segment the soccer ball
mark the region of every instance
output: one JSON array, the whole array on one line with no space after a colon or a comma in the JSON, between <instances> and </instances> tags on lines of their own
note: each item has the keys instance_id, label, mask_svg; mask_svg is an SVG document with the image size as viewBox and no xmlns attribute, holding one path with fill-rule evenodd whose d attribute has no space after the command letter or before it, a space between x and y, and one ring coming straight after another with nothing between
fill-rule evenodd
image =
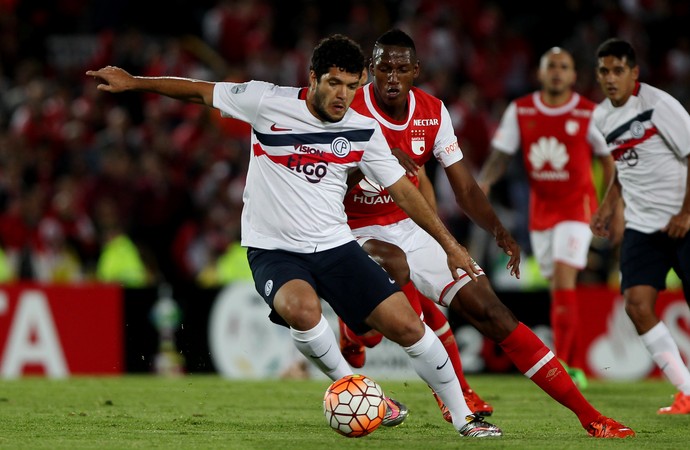
<instances>
[{"instance_id":1,"label":"soccer ball","mask_svg":"<svg viewBox=\"0 0 690 450\"><path fill-rule=\"evenodd\" d=\"M386 403L382 389L374 380L362 375L348 375L332 383L326 391L323 404L325 417L333 430L347 437L361 437L370 434L380 426L386 413Z\"/></svg>"}]
</instances>

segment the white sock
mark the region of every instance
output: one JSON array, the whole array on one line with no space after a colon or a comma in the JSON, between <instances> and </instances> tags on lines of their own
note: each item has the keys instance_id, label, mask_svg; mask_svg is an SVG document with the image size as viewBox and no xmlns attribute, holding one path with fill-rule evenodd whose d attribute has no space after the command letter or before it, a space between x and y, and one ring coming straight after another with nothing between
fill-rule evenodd
<instances>
[{"instance_id":1,"label":"white sock","mask_svg":"<svg viewBox=\"0 0 690 450\"><path fill-rule=\"evenodd\" d=\"M686 395L690 395L690 372L683 362L680 355L677 345L673 339L667 327L663 322L660 322L647 332L640 336L642 340L656 364L662 371L669 381L680 391Z\"/></svg>"},{"instance_id":2,"label":"white sock","mask_svg":"<svg viewBox=\"0 0 690 450\"><path fill-rule=\"evenodd\" d=\"M340 352L339 345L333 332L324 316L322 316L320 321L312 330L302 331L296 330L292 328L290 330L295 346L301 353L327 376L334 381L339 379L347 375L353 374L352 370Z\"/></svg>"},{"instance_id":3,"label":"white sock","mask_svg":"<svg viewBox=\"0 0 690 450\"><path fill-rule=\"evenodd\" d=\"M464 399L462 390L449 357L442 343L430 328L425 324L425 334L418 342L408 347L403 347L409 356L413 367L416 372L434 391L443 401L452 415L454 428L459 429L466 424L465 416L472 414Z\"/></svg>"}]
</instances>

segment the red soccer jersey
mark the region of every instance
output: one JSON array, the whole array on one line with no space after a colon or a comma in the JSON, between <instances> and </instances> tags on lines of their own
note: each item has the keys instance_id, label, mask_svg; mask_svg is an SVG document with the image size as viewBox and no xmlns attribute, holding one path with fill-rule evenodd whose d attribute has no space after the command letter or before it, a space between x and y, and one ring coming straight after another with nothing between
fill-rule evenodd
<instances>
[{"instance_id":1,"label":"red soccer jersey","mask_svg":"<svg viewBox=\"0 0 690 450\"><path fill-rule=\"evenodd\" d=\"M507 109L491 145L507 153L514 153L522 147L523 159L530 186L530 229L539 231L551 228L560 222L569 220L588 223L597 206L596 193L592 177L592 153L606 155L606 147L602 135L594 128L591 118L595 104L575 93L567 103L558 107L550 107L542 103L539 92L516 99Z\"/></svg>"},{"instance_id":2,"label":"red soccer jersey","mask_svg":"<svg viewBox=\"0 0 690 450\"><path fill-rule=\"evenodd\" d=\"M441 100L413 87L409 95L409 116L403 121L394 121L379 109L374 100L373 84L368 84L357 91L351 107L361 114L377 120L388 143L391 148L399 148L413 158L418 165L422 166L434 155L444 168L463 158L457 142L448 113ZM396 205L386 189L366 178L347 193L344 202L349 225L353 229L371 225L388 225L407 218L407 214ZM418 187L419 182L416 176L410 179Z\"/></svg>"}]
</instances>

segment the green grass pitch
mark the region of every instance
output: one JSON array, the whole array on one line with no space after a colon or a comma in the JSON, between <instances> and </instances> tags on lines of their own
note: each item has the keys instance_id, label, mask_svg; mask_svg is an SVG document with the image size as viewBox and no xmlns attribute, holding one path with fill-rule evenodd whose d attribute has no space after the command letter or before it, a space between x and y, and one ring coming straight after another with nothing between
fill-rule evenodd
<instances>
[{"instance_id":1,"label":"green grass pitch","mask_svg":"<svg viewBox=\"0 0 690 450\"><path fill-rule=\"evenodd\" d=\"M0 449L330 449L420 449L427 450L467 448L500 449L683 449L690 443L690 416L657 416L656 408L670 404L674 390L664 379L632 382L593 381L583 394L603 413L613 417L634 429L638 436L624 440L601 440L588 437L573 414L552 400L528 380L520 375L472 375L469 380L474 389L495 407L495 413L489 420L504 429L504 437L489 439L462 438L442 418L429 389L420 380L398 381L378 379L387 394L407 404L411 411L406 423L394 429L380 428L369 436L356 439L343 438L329 428L322 413L322 396L329 383L324 380L301 380L237 381L214 376L188 375L177 379L130 375L119 377L79 377L62 380L50 380L38 377L0 381Z\"/></svg>"}]
</instances>

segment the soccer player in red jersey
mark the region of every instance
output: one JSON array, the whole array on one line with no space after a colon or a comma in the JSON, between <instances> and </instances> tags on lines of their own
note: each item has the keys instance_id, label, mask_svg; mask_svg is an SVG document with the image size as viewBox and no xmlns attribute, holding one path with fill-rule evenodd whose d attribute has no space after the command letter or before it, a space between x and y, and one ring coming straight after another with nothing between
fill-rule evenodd
<instances>
[{"instance_id":1,"label":"soccer player in red jersey","mask_svg":"<svg viewBox=\"0 0 690 450\"><path fill-rule=\"evenodd\" d=\"M395 206L386 190L365 176L358 184L358 188L350 190L345 201L348 220L359 243L397 279L404 278L407 268L411 280L422 293L440 304L451 308L486 336L498 343L518 369L552 397L575 413L583 426L591 436L607 438L634 436L631 429L601 414L582 395L558 359L530 329L519 321L498 298L483 272L474 280L462 273L455 281L446 267L442 253L432 239ZM497 243L510 257L507 267L513 275L519 276L519 247L498 219L486 197L462 161L462 154L453 131L445 105L438 99L414 87L413 83L420 69L413 40L401 30L391 30L380 36L374 47L370 68L375 80L356 93L352 108L377 120L391 148L398 148L415 162L412 166L404 164L412 181L419 186L419 178L424 176L423 170L415 170L434 156L445 170L460 206L471 219L494 236Z\"/></svg>"},{"instance_id":2,"label":"soccer player in red jersey","mask_svg":"<svg viewBox=\"0 0 690 450\"><path fill-rule=\"evenodd\" d=\"M273 321L290 326L290 334L296 348L333 381L353 372L339 351L335 335L322 313L321 299L326 300L351 328L359 332L376 329L403 348L417 374L438 393L453 414L453 426L462 437L494 437L503 435L501 430L470 411L463 399L461 386L448 362L447 352L433 331L422 322L398 287L355 241L347 222L343 206L348 176L357 168L387 187L393 199L439 241L454 279L460 278L460 271L470 278L476 279L476 268L467 250L456 241L393 156L377 122L349 108L365 67L365 58L359 46L348 37L336 34L320 40L312 55L306 99L299 96L302 89L277 85L256 80L243 83L215 82L175 77L138 77L112 65L85 73L102 81L96 87L102 91L116 93L131 91L147 92L214 107L224 114L251 124L251 155L243 198L242 245L248 247L247 255L257 291L270 308ZM388 398L386 419L391 426L403 422L408 411Z\"/></svg>"},{"instance_id":3,"label":"soccer player in red jersey","mask_svg":"<svg viewBox=\"0 0 690 450\"><path fill-rule=\"evenodd\" d=\"M574 359L578 333L577 275L586 265L588 252L592 237L589 222L598 205L592 174L593 155L601 161L606 185L610 181L614 169L612 160L603 137L593 124L592 113L596 105L572 90L576 80L574 61L570 53L554 46L541 57L538 73L541 89L510 102L492 141L492 151L481 172L479 182L487 195L492 185L505 173L512 156L522 149L522 158L530 188L529 226L532 249L543 276L550 281L551 303L550 315L556 356L563 362L580 388L586 387L586 377L580 368L581 362Z\"/></svg>"}]
</instances>

